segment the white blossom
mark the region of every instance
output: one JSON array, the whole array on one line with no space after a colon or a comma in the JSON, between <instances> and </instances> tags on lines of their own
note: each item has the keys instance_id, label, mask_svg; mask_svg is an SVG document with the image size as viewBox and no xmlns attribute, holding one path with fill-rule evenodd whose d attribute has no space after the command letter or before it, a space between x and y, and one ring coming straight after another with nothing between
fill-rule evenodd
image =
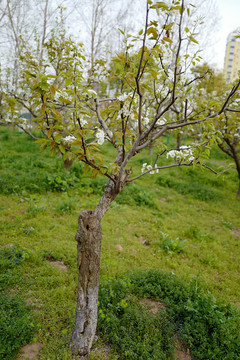
<instances>
[{"instance_id":1,"label":"white blossom","mask_svg":"<svg viewBox=\"0 0 240 360\"><path fill-rule=\"evenodd\" d=\"M64 139L63 137L64 142L69 143L71 143L75 141L76 139L76 137L72 135L70 135L66 136Z\"/></svg>"},{"instance_id":2,"label":"white blossom","mask_svg":"<svg viewBox=\"0 0 240 360\"><path fill-rule=\"evenodd\" d=\"M124 117L128 117L132 115L132 110L129 109L130 104L129 101L125 101L121 109L120 109L118 113L120 117L122 115Z\"/></svg>"},{"instance_id":3,"label":"white blossom","mask_svg":"<svg viewBox=\"0 0 240 360\"><path fill-rule=\"evenodd\" d=\"M88 94L89 94L93 96L95 99L97 97L97 93L92 89L89 89L87 90Z\"/></svg>"},{"instance_id":4,"label":"white blossom","mask_svg":"<svg viewBox=\"0 0 240 360\"><path fill-rule=\"evenodd\" d=\"M83 128L88 122L88 121L84 119L80 119L80 123Z\"/></svg>"},{"instance_id":5,"label":"white blossom","mask_svg":"<svg viewBox=\"0 0 240 360\"><path fill-rule=\"evenodd\" d=\"M118 100L122 102L123 102L127 99L129 95L127 94L122 94L118 96Z\"/></svg>"},{"instance_id":6,"label":"white blossom","mask_svg":"<svg viewBox=\"0 0 240 360\"><path fill-rule=\"evenodd\" d=\"M156 169L154 168L157 168L157 164L153 165L155 166L153 168L152 165L149 164L149 165L146 163L145 162L142 166L141 172L143 173L148 170L152 170L148 173L153 174L156 172L157 174L159 171L159 169L154 170Z\"/></svg>"},{"instance_id":7,"label":"white blossom","mask_svg":"<svg viewBox=\"0 0 240 360\"><path fill-rule=\"evenodd\" d=\"M151 170L152 169L152 165L147 165L147 170ZM151 173L149 174L154 174L154 170L153 170L149 172Z\"/></svg>"},{"instance_id":8,"label":"white blossom","mask_svg":"<svg viewBox=\"0 0 240 360\"><path fill-rule=\"evenodd\" d=\"M97 143L100 145L102 145L104 142L104 131L101 129L99 129L96 134Z\"/></svg>"},{"instance_id":9,"label":"white blossom","mask_svg":"<svg viewBox=\"0 0 240 360\"><path fill-rule=\"evenodd\" d=\"M145 162L142 166L141 173L142 171L142 173L146 171L147 162L146 164Z\"/></svg>"},{"instance_id":10,"label":"white blossom","mask_svg":"<svg viewBox=\"0 0 240 360\"><path fill-rule=\"evenodd\" d=\"M159 125L166 125L164 124L168 121L164 118L161 118L158 122Z\"/></svg>"},{"instance_id":11,"label":"white blossom","mask_svg":"<svg viewBox=\"0 0 240 360\"><path fill-rule=\"evenodd\" d=\"M186 146L182 146L181 145L180 150L172 150L167 153L166 157L169 158L169 157L174 159L177 161L187 161L191 162L195 159L194 158L191 147Z\"/></svg>"},{"instance_id":12,"label":"white blossom","mask_svg":"<svg viewBox=\"0 0 240 360\"><path fill-rule=\"evenodd\" d=\"M174 77L175 75L173 71L174 70L169 69L168 72L168 77L171 82L175 81L174 80Z\"/></svg>"},{"instance_id":13,"label":"white blossom","mask_svg":"<svg viewBox=\"0 0 240 360\"><path fill-rule=\"evenodd\" d=\"M155 164L154 168L156 168L155 173L159 173L159 169L157 168L157 164Z\"/></svg>"},{"instance_id":14,"label":"white blossom","mask_svg":"<svg viewBox=\"0 0 240 360\"><path fill-rule=\"evenodd\" d=\"M146 127L148 125L150 121L149 117L146 116L143 120L143 123Z\"/></svg>"}]
</instances>

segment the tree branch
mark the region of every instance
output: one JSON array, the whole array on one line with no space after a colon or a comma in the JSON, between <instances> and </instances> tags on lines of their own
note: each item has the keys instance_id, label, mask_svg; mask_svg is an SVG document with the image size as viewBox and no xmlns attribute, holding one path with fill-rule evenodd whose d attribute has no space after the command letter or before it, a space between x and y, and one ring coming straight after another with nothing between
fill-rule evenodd
<instances>
[{"instance_id":1,"label":"tree branch","mask_svg":"<svg viewBox=\"0 0 240 360\"><path fill-rule=\"evenodd\" d=\"M113 134L109 128L108 127L106 123L102 118L100 114L99 107L99 102L97 98L95 99L94 100L96 105L96 109L95 111L97 115L98 120L100 124L103 128L109 139L114 146L115 147L117 146L116 142L113 141Z\"/></svg>"}]
</instances>

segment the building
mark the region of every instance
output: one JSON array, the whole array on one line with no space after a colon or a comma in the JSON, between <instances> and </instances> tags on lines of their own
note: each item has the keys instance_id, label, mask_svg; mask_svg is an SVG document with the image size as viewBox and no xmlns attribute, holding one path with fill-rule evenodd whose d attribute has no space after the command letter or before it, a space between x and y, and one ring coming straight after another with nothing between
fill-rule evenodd
<instances>
[{"instance_id":1,"label":"building","mask_svg":"<svg viewBox=\"0 0 240 360\"><path fill-rule=\"evenodd\" d=\"M224 73L226 78L228 82L233 82L239 76L240 66L240 38L236 38L237 35L240 35L240 27L228 35L227 40L225 55L224 66Z\"/></svg>"}]
</instances>

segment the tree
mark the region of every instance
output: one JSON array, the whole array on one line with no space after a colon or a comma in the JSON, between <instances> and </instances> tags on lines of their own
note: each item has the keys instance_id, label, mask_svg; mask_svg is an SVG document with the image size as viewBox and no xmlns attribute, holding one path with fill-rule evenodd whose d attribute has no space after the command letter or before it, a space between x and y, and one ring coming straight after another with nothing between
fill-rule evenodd
<instances>
[{"instance_id":1,"label":"tree","mask_svg":"<svg viewBox=\"0 0 240 360\"><path fill-rule=\"evenodd\" d=\"M91 176L104 175L108 180L101 198L95 209L83 211L79 217L76 239L77 243L79 276L75 326L71 341L72 352L85 355L90 351L96 328L99 274L101 247L101 220L112 202L125 186L139 178L171 167L204 165L200 156L205 150L206 146L215 141L214 137L210 140L182 147L178 149L167 148L164 141L166 134L207 122L212 126L212 120L221 117L239 87L240 80L232 89L221 106L213 113L209 114L207 108L204 117L197 109L190 113L186 111L180 119L174 120L171 116L171 110L178 98L187 99L190 91L199 78L194 76L187 82L185 73L193 61L182 49L187 49L186 44L195 42L192 32L183 27L183 18L191 15L190 8L184 5L184 0L175 0L155 3L150 0L146 1L146 13L145 26L136 36L124 35L125 52L113 59L120 71L110 71L110 75L122 86L116 88L116 94L112 97L102 98L94 91L92 82L88 80L84 65L83 51L72 42L68 44L67 51L69 57L64 70L51 74L46 63L34 64L23 71L23 86L27 83L26 93L30 91L28 101L37 111L36 124L48 137L40 140L43 149L50 145L52 153L61 150L65 159L76 159L83 162L91 171ZM135 174L131 167L131 159L154 142L158 151L154 163L145 163ZM170 14L174 14L177 25L176 37L178 45L175 51L171 50L169 33L174 26L170 21ZM101 153L101 147L106 140L111 146L116 159L110 164ZM157 23L155 15L156 11L161 11L165 18L164 23ZM167 165L161 159L166 156L171 161ZM134 57L134 64L130 61Z\"/></svg>"},{"instance_id":2,"label":"tree","mask_svg":"<svg viewBox=\"0 0 240 360\"><path fill-rule=\"evenodd\" d=\"M204 124L201 131L204 135L204 137L210 137L212 132L218 135L217 144L221 150L232 158L235 164L239 180L239 185L237 193L238 198L240 195L240 124L239 120L240 106L239 90L231 98L221 115L215 119L212 130L210 132ZM221 72L217 72L213 69L209 68L207 64L203 64L203 65L194 69L195 74L199 76L202 80L198 84L195 90L195 101L201 104L199 107L204 111L204 107L208 107L208 114L213 114L224 100L222 90L228 91L230 87L226 80ZM208 74L207 78L204 74Z\"/></svg>"},{"instance_id":3,"label":"tree","mask_svg":"<svg viewBox=\"0 0 240 360\"><path fill-rule=\"evenodd\" d=\"M75 7L78 18L84 25L84 32L80 31L80 37L85 37L86 50L88 51L90 60L90 70L94 68L95 61L102 57L106 58L108 52L112 53L118 50L116 45L117 41L118 27L122 27L125 19L128 17L132 2L128 0L119 2L118 0L92 0L90 1L82 0L76 3Z\"/></svg>"}]
</instances>

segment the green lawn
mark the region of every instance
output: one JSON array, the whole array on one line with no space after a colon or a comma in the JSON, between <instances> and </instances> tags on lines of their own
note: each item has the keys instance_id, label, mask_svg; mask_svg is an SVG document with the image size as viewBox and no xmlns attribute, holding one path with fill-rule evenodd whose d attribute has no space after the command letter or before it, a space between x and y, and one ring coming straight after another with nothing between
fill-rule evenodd
<instances>
[{"instance_id":1,"label":"green lawn","mask_svg":"<svg viewBox=\"0 0 240 360\"><path fill-rule=\"evenodd\" d=\"M48 152L39 152L39 145L25 135L11 129L0 128L0 196L0 247L6 249L0 255L2 294L15 298L19 296L29 304L32 309L18 310L27 316L21 321L32 324L32 336L30 329L21 343L17 332L10 326L12 337L12 354L7 357L0 352L0 359L14 359L15 353L24 342L41 342L43 346L40 351L38 359L73 359L67 346L73 328L77 279L75 234L77 229L78 214L85 209L94 208L100 198L105 178L88 179L80 164L73 165L70 175L64 171L61 157L51 157ZM102 222L103 237L100 279L102 284L110 279L117 279L126 272L154 269L167 271L186 278L190 281L194 277L200 278L204 288L240 308L240 201L235 198L239 182L233 166L224 176L217 176L207 170L187 168L179 168L163 171L156 175L149 175L126 187L112 205ZM229 165L229 159L214 147L209 164L216 168ZM133 160L132 167L140 172L141 166L148 158L147 150L141 157ZM58 261L66 265L66 269L58 267L53 261ZM107 356L113 360L118 358L116 354ZM107 155L110 150L106 145L104 151ZM106 357L99 355L99 359Z\"/></svg>"}]
</instances>

